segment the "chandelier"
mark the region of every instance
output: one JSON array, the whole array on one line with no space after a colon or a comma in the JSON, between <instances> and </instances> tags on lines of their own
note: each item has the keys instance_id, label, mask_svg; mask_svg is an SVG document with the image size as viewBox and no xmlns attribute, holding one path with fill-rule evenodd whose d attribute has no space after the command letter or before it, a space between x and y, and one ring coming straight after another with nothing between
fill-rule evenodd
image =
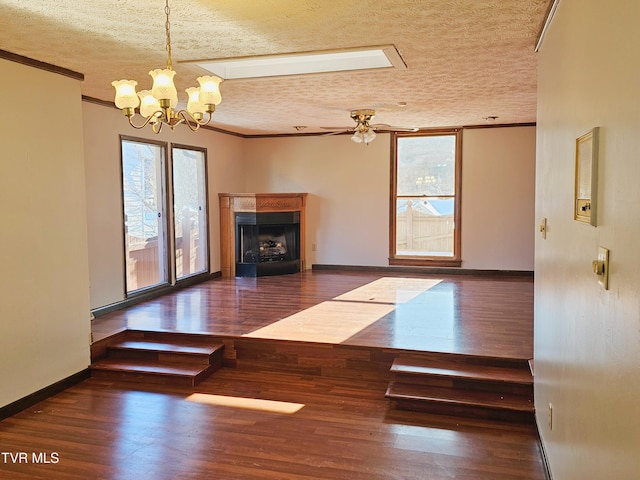
<instances>
[{"instance_id":1,"label":"chandelier","mask_svg":"<svg viewBox=\"0 0 640 480\"><path fill-rule=\"evenodd\" d=\"M174 110L178 103L178 97L173 78L176 72L172 69L172 65L169 14L170 16L169 0L166 0L165 9L166 20L165 24L166 36L167 68L151 70L149 74L153 79L153 85L151 90L136 91L137 82L133 80L125 80L113 81L112 86L116 89L115 104L128 118L130 125L139 130L150 124L155 133L160 133L163 124L168 124L172 130L179 124L184 123L193 131L209 123L217 105L221 103L220 83L224 80L214 75L197 77L200 87L190 87L185 90L188 95L188 101L186 110ZM145 120L141 125L136 125L133 120L137 106L140 114Z\"/></svg>"}]
</instances>

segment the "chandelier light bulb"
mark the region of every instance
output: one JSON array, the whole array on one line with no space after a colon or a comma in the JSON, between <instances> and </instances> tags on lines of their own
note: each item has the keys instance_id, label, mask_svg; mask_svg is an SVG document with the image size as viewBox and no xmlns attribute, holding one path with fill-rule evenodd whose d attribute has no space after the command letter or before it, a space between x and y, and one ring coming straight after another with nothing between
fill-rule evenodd
<instances>
[{"instance_id":1,"label":"chandelier light bulb","mask_svg":"<svg viewBox=\"0 0 640 480\"><path fill-rule=\"evenodd\" d=\"M175 71L171 69L156 69L149 72L153 79L152 95L162 103L163 100L168 100L177 105L177 99L178 99L176 87L175 87L173 78L175 74Z\"/></svg>"},{"instance_id":2,"label":"chandelier light bulb","mask_svg":"<svg viewBox=\"0 0 640 480\"><path fill-rule=\"evenodd\" d=\"M202 118L206 110L205 105L199 101L200 93L200 89L196 87L190 87L185 90L189 97L187 107L187 111L194 116L199 115L199 118Z\"/></svg>"},{"instance_id":3,"label":"chandelier light bulb","mask_svg":"<svg viewBox=\"0 0 640 480\"><path fill-rule=\"evenodd\" d=\"M219 86L222 81L220 77L213 75L203 76L196 78L200 85L200 102L205 105L212 105L216 106L221 103L222 99Z\"/></svg>"},{"instance_id":4,"label":"chandelier light bulb","mask_svg":"<svg viewBox=\"0 0 640 480\"><path fill-rule=\"evenodd\" d=\"M139 104L139 100L135 90L137 82L133 80L120 80L118 81L114 81L110 84L116 89L115 100L115 104L120 109L136 108Z\"/></svg>"},{"instance_id":5,"label":"chandelier light bulb","mask_svg":"<svg viewBox=\"0 0 640 480\"><path fill-rule=\"evenodd\" d=\"M152 94L150 90L143 90L138 93L138 95L140 98L140 113L142 116L147 118L152 116L161 111L161 107L159 102ZM153 118L150 122L154 122Z\"/></svg>"}]
</instances>

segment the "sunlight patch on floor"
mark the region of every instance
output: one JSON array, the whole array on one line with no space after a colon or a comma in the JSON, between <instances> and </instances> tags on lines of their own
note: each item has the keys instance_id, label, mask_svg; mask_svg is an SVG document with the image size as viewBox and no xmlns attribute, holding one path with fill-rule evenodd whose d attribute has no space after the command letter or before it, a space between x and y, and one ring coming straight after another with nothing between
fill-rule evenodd
<instances>
[{"instance_id":1,"label":"sunlight patch on floor","mask_svg":"<svg viewBox=\"0 0 640 480\"><path fill-rule=\"evenodd\" d=\"M242 336L247 337L327 343L341 343L366 328L393 311L396 306L387 304L326 301L247 334Z\"/></svg>"},{"instance_id":2,"label":"sunlight patch on floor","mask_svg":"<svg viewBox=\"0 0 640 480\"><path fill-rule=\"evenodd\" d=\"M211 405L228 407L282 414L294 414L301 410L306 405L302 404L251 398L218 395L198 393L193 393L186 398L187 401Z\"/></svg>"},{"instance_id":3,"label":"sunlight patch on floor","mask_svg":"<svg viewBox=\"0 0 640 480\"><path fill-rule=\"evenodd\" d=\"M331 300L319 304L244 335L245 337L326 343L342 343L394 311L397 305L408 302L443 281L438 279L431 279L384 277L345 293Z\"/></svg>"},{"instance_id":4,"label":"sunlight patch on floor","mask_svg":"<svg viewBox=\"0 0 640 480\"><path fill-rule=\"evenodd\" d=\"M384 277L338 296L335 300L359 302L371 302L396 304L409 302L424 292L432 288L443 281L439 279L406 278L390 277Z\"/></svg>"}]
</instances>

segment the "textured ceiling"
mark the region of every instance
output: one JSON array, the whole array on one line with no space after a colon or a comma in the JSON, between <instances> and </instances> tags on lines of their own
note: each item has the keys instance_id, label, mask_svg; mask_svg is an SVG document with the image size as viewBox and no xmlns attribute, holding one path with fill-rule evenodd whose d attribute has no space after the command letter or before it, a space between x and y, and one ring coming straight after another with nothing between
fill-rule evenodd
<instances>
[{"instance_id":1,"label":"textured ceiling","mask_svg":"<svg viewBox=\"0 0 640 480\"><path fill-rule=\"evenodd\" d=\"M354 126L349 114L351 109L372 108L378 111L374 122L420 128L482 124L486 116L498 116L497 123L533 122L536 118L536 55L533 49L550 0L171 0L171 39L178 91L196 84L195 78L203 73L198 67L178 62L194 60L348 48L389 44L396 45L408 68L227 81L222 84L223 101L214 115L213 126L244 134L295 133L294 125L306 126L305 132L317 132L323 126ZM148 70L165 67L164 0L0 0L0 49L83 73L82 94L102 100L113 101L112 79L137 79L140 89L152 86Z\"/></svg>"}]
</instances>

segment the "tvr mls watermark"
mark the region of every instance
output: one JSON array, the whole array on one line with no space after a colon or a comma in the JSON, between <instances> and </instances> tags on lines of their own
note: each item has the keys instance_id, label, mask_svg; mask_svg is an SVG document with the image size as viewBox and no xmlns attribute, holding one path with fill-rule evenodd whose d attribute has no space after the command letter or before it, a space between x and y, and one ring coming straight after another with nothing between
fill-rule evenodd
<instances>
[{"instance_id":1,"label":"tvr mls watermark","mask_svg":"<svg viewBox=\"0 0 640 480\"><path fill-rule=\"evenodd\" d=\"M60 460L59 452L0 452L0 461L6 464L10 463L15 464L58 464Z\"/></svg>"}]
</instances>

